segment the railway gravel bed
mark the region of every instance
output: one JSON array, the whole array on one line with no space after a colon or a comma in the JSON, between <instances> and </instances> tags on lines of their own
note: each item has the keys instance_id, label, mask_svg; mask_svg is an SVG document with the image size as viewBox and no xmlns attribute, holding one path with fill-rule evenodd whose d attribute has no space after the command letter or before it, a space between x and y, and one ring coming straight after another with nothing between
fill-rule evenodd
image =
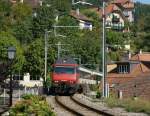
<instances>
[{"instance_id":1,"label":"railway gravel bed","mask_svg":"<svg viewBox=\"0 0 150 116\"><path fill-rule=\"evenodd\" d=\"M58 96L59 101L64 105L70 109L72 110L72 109L78 113L74 114L76 113L71 113L70 111L63 107L58 103L57 102L55 98L55 96L48 96L47 98L47 102L52 106L53 110L56 114L58 116L77 116L75 115L81 116L79 115L86 116L148 116L148 115L144 113L140 113L128 112L126 111L122 108L111 108L107 107L105 103L99 100L96 100L86 96L82 94L75 94L72 98L76 101L80 102L80 104L80 105L74 102L71 98L72 97L66 96ZM91 111L91 109L92 109L101 110L99 111L103 114L97 113L97 111ZM89 107L92 107L89 109L85 108L85 106L81 105L82 104L83 104ZM103 112L105 113L102 113Z\"/></svg>"},{"instance_id":2,"label":"railway gravel bed","mask_svg":"<svg viewBox=\"0 0 150 116\"><path fill-rule=\"evenodd\" d=\"M55 112L56 116L75 116L75 115L71 113L62 107L56 102L55 97L56 96L47 96L46 101L47 99L47 101L51 106L52 107L54 112Z\"/></svg>"},{"instance_id":3,"label":"railway gravel bed","mask_svg":"<svg viewBox=\"0 0 150 116\"><path fill-rule=\"evenodd\" d=\"M73 97L74 99L82 103L87 105L88 106L92 107L98 110L100 110L113 115L116 116L148 116L148 115L144 113L140 113L128 112L126 111L122 108L111 108L107 107L105 103L101 101L94 101L93 99L82 94L75 94Z\"/></svg>"},{"instance_id":4,"label":"railway gravel bed","mask_svg":"<svg viewBox=\"0 0 150 116\"><path fill-rule=\"evenodd\" d=\"M71 99L71 97L67 96L57 96L56 98L59 103L64 106L67 110L71 111L75 114L79 116L104 116L102 115L98 112L96 112L89 108L85 107L82 106L78 104Z\"/></svg>"}]
</instances>

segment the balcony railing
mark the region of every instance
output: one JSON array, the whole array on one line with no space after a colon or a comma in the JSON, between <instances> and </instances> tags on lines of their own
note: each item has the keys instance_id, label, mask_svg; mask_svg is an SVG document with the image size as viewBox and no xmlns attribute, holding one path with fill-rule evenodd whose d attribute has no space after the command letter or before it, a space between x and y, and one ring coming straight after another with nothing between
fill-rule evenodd
<instances>
[{"instance_id":1,"label":"balcony railing","mask_svg":"<svg viewBox=\"0 0 150 116\"><path fill-rule=\"evenodd\" d=\"M105 28L111 28L115 30L123 30L124 29L124 25L121 23L120 22L118 23L106 22L105 26L107 27Z\"/></svg>"}]
</instances>

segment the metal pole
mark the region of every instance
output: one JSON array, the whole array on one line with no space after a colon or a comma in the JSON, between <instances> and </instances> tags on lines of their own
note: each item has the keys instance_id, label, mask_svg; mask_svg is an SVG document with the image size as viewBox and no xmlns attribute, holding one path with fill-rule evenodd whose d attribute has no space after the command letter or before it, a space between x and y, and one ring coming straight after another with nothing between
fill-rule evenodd
<instances>
[{"instance_id":1,"label":"metal pole","mask_svg":"<svg viewBox=\"0 0 150 116\"><path fill-rule=\"evenodd\" d=\"M21 96L20 91L20 85L19 88L19 102L20 100L20 94ZM19 86L20 84L20 69L19 71Z\"/></svg>"},{"instance_id":2,"label":"metal pole","mask_svg":"<svg viewBox=\"0 0 150 116\"><path fill-rule=\"evenodd\" d=\"M61 42L58 42L57 46L58 44L58 47L57 58L60 58L61 46Z\"/></svg>"},{"instance_id":3,"label":"metal pole","mask_svg":"<svg viewBox=\"0 0 150 116\"><path fill-rule=\"evenodd\" d=\"M47 71L47 42L48 32L46 28L45 33L45 79L44 79L46 83Z\"/></svg>"},{"instance_id":4,"label":"metal pole","mask_svg":"<svg viewBox=\"0 0 150 116\"><path fill-rule=\"evenodd\" d=\"M102 60L103 61L102 65L103 79L102 77L103 89L103 97L106 97L106 55L105 46L106 42L105 35L105 1L103 0L103 16L102 14L103 18L103 36L102 41L103 39L102 44L102 48L103 46L102 51L103 56L102 54L103 57Z\"/></svg>"},{"instance_id":5,"label":"metal pole","mask_svg":"<svg viewBox=\"0 0 150 116\"><path fill-rule=\"evenodd\" d=\"M3 96L4 102L3 104L5 105L6 101L5 103L6 95L6 91L4 86Z\"/></svg>"},{"instance_id":6,"label":"metal pole","mask_svg":"<svg viewBox=\"0 0 150 116\"><path fill-rule=\"evenodd\" d=\"M12 75L10 75L10 97L9 102L10 104L8 105L12 106L12 96L13 92L12 87Z\"/></svg>"}]
</instances>

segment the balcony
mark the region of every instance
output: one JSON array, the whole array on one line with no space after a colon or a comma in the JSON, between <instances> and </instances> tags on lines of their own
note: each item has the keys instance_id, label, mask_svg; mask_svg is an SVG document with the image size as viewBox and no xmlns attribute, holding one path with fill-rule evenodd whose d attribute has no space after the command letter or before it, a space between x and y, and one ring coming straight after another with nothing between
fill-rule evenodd
<instances>
[{"instance_id":1,"label":"balcony","mask_svg":"<svg viewBox=\"0 0 150 116\"><path fill-rule=\"evenodd\" d=\"M122 23L118 23L116 24L112 24L112 29L117 30L123 30L124 26Z\"/></svg>"}]
</instances>

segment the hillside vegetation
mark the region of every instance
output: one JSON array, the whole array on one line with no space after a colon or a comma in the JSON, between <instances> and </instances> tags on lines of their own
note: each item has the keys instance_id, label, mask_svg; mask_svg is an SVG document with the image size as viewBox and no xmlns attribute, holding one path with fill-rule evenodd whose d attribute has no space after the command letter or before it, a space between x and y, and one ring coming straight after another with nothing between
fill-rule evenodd
<instances>
[{"instance_id":1,"label":"hillside vegetation","mask_svg":"<svg viewBox=\"0 0 150 116\"><path fill-rule=\"evenodd\" d=\"M24 3L25 4L17 3L13 5L7 0L0 0L0 53L1 51L0 58L3 61L7 61L7 47L12 45L17 48L17 52L12 69L14 73L23 72L23 73L28 72L32 75L38 75L43 76L44 72L44 42L45 30L52 31L52 32L48 34L48 68L57 58L57 48L56 44L60 41L63 44L68 44L61 47L66 51L61 51L61 56L67 55L81 59L81 64L91 64L87 66L95 69L97 65L93 64L101 64L101 51L102 29L102 23L99 19L96 13L91 12L87 7L86 11L84 6L79 6L81 7L81 12L85 13L89 18L91 18L94 25L93 31L87 30L81 30L77 28L57 28L56 31L58 35L62 35L67 36L64 38L59 36L55 36L53 32L54 25L72 25L76 26L79 22L69 15L72 7L71 0L45 0L42 6L38 7L34 9L28 4ZM136 21L134 24L130 24L131 31L130 33L126 33L110 31L106 32L107 43L113 45L119 44L122 45L127 38L131 43L131 51L136 53L140 49L146 52L150 52L149 42L150 34L149 35L150 27L149 25L150 21L150 17L149 13L150 5L145 5L138 3L136 3L135 13ZM119 60L123 50L117 49L113 49L115 50L108 54L110 60ZM98 1L90 0L94 4L102 5ZM58 22L54 19L58 16Z\"/></svg>"}]
</instances>

